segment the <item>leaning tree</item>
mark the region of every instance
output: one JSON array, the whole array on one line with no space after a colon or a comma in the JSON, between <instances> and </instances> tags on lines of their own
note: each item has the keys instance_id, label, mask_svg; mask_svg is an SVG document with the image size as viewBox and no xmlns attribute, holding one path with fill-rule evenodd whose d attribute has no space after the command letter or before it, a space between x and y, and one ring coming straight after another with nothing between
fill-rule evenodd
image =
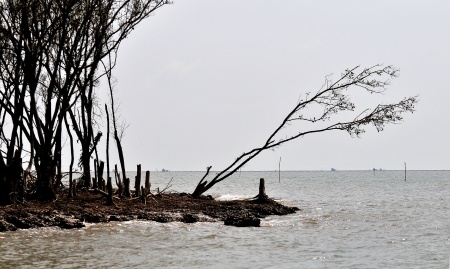
<instances>
[{"instance_id":1,"label":"leaning tree","mask_svg":"<svg viewBox=\"0 0 450 269\"><path fill-rule=\"evenodd\" d=\"M327 77L322 88L314 94L308 93L299 101L269 136L261 146L252 149L240 155L227 167L208 180L206 180L212 166L207 167L207 171L194 190L191 196L198 197L218 183L229 177L262 152L269 149L274 149L289 141L312 134L339 130L348 132L352 136L358 137L364 133L366 125L373 125L379 133L388 124L400 123L403 119L403 114L407 112L413 112L417 101L417 96L405 98L398 102L389 104L380 104L373 108L356 109L356 104L351 101L350 97L351 91L361 91L371 94L381 94L386 91L391 79L397 77L399 71L391 66L376 65L368 68L355 67L344 71L338 79L334 81ZM301 123L310 123L301 126L302 130L288 136L282 136L282 130L291 125L297 125ZM336 118L337 114L348 118L343 121Z\"/></svg>"}]
</instances>

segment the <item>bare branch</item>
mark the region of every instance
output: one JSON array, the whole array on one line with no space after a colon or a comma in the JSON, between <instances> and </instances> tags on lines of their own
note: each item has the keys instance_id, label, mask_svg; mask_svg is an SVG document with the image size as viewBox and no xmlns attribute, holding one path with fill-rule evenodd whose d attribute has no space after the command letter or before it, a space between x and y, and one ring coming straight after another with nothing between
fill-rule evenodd
<instances>
[{"instance_id":1,"label":"bare branch","mask_svg":"<svg viewBox=\"0 0 450 269\"><path fill-rule=\"evenodd\" d=\"M325 81L320 90L313 95L309 92L305 94L305 98L301 98L294 107L269 136L265 142L261 146L245 152L235 159L232 163L219 173L208 183L202 179L198 184L192 196L199 196L217 183L229 177L258 155L263 151L276 148L289 141L311 134L337 130L346 131L353 137L358 137L366 131L365 127L372 124L378 132L382 131L387 124L396 124L402 122L404 113L414 111L414 107L418 101L417 96L405 98L397 103L387 104L386 105L380 104L373 109L365 108L350 120L345 122L337 121L326 126L297 132L295 134L277 139L280 135L281 130L285 129L289 125L298 122L306 122L310 123L325 122L329 122L333 120L333 116L345 112L355 112L357 106L350 100L349 89L362 90L370 94L384 94L392 78L398 77L398 69L391 66L376 65L371 67L362 69L358 66L344 71L334 83L329 76L326 76ZM320 108L321 112L309 116L305 116L304 111L313 107Z\"/></svg>"}]
</instances>

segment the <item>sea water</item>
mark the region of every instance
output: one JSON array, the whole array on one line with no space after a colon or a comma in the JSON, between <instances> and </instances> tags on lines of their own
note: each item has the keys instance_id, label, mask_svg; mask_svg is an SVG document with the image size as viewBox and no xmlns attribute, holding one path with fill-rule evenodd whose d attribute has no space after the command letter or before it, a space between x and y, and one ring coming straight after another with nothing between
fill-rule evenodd
<instances>
[{"instance_id":1,"label":"sea water","mask_svg":"<svg viewBox=\"0 0 450 269\"><path fill-rule=\"evenodd\" d=\"M266 178L266 194L285 204L299 207L302 211L286 216L271 216L263 219L259 228L241 228L225 226L221 222L209 223L164 223L133 221L120 223L88 224L86 228L75 230L63 230L56 228L34 229L0 233L0 268L449 268L450 242L450 171L408 171L406 182L404 171L317 171L283 172L241 172L213 187L207 194L221 200L254 197L258 192L259 178ZM152 189L169 187L167 191L192 192L202 176L203 172L151 172Z\"/></svg>"}]
</instances>

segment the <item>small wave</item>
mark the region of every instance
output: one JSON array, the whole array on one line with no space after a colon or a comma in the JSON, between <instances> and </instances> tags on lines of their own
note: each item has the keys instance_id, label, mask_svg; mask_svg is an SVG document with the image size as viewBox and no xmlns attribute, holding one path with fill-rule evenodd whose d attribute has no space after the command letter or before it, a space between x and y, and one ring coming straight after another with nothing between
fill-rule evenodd
<instances>
[{"instance_id":1,"label":"small wave","mask_svg":"<svg viewBox=\"0 0 450 269\"><path fill-rule=\"evenodd\" d=\"M250 195L243 195L229 194L225 194L223 195L216 195L218 196L212 195L216 200L226 201L233 200L241 200L246 199L254 197Z\"/></svg>"}]
</instances>

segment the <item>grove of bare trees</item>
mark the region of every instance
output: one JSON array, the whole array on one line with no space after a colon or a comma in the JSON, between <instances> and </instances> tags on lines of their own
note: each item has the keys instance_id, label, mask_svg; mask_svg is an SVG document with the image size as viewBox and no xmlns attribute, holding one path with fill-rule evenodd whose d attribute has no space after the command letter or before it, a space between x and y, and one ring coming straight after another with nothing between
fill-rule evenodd
<instances>
[{"instance_id":1,"label":"grove of bare trees","mask_svg":"<svg viewBox=\"0 0 450 269\"><path fill-rule=\"evenodd\" d=\"M122 41L133 31L134 27L157 9L169 2L162 0L65 0L58 1L43 0L1 0L0 5L0 81L0 204L6 204L29 195L40 200L53 200L62 178L61 164L62 138L64 131L70 135L72 166L76 155L73 144L76 139L82 147L79 159L74 161L82 168L82 184L88 188L91 183L91 158L102 135L96 124L96 120L102 111L98 95L100 80L114 68L118 50Z\"/></svg>"}]
</instances>

